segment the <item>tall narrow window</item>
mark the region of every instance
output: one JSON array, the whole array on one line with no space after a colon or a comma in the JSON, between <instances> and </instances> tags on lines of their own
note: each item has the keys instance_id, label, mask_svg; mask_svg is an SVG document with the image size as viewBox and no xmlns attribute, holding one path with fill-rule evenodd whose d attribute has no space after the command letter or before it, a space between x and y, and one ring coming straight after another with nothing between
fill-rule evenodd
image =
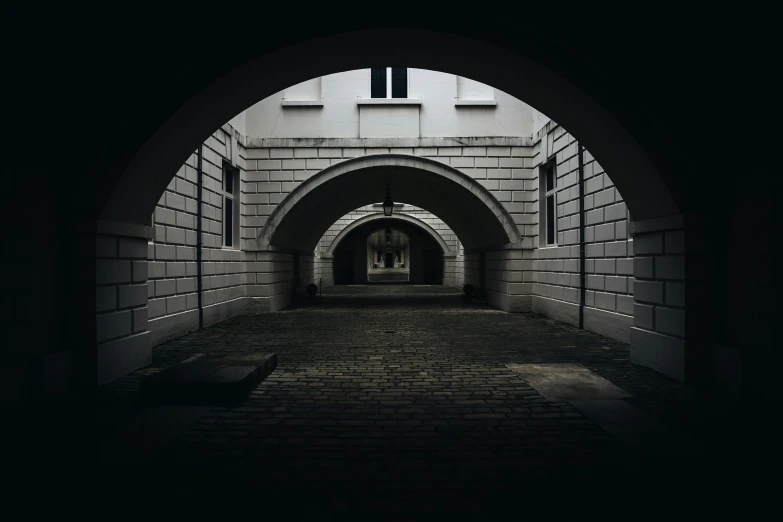
<instances>
[{"instance_id":1,"label":"tall narrow window","mask_svg":"<svg viewBox=\"0 0 783 522\"><path fill-rule=\"evenodd\" d=\"M237 169L224 161L223 169L223 246L228 247L234 247L238 221L237 219L238 205L236 201L239 190L239 174Z\"/></svg>"},{"instance_id":2,"label":"tall narrow window","mask_svg":"<svg viewBox=\"0 0 783 522\"><path fill-rule=\"evenodd\" d=\"M387 68L384 67L371 68L371 98L386 98L387 84Z\"/></svg>"},{"instance_id":3,"label":"tall narrow window","mask_svg":"<svg viewBox=\"0 0 783 522\"><path fill-rule=\"evenodd\" d=\"M556 165L554 159L542 167L540 175L540 203L539 214L541 217L541 224L540 235L545 245L552 245L556 244L556 190L557 186Z\"/></svg>"},{"instance_id":4,"label":"tall narrow window","mask_svg":"<svg viewBox=\"0 0 783 522\"><path fill-rule=\"evenodd\" d=\"M371 98L408 98L408 69L404 67L379 67L377 68L371 68Z\"/></svg>"},{"instance_id":5,"label":"tall narrow window","mask_svg":"<svg viewBox=\"0 0 783 522\"><path fill-rule=\"evenodd\" d=\"M407 68L403 67L391 67L391 98L408 98L408 91Z\"/></svg>"}]
</instances>

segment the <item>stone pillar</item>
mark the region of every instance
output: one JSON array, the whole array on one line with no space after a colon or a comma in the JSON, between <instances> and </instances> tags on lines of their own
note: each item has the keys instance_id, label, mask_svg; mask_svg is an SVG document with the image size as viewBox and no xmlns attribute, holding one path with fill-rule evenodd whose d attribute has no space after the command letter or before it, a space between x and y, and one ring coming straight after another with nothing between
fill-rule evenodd
<instances>
[{"instance_id":1,"label":"stone pillar","mask_svg":"<svg viewBox=\"0 0 783 522\"><path fill-rule=\"evenodd\" d=\"M267 312L279 310L290 304L292 297L293 257L292 253L276 250L273 247L267 250L247 252L246 273L247 280L246 295L248 299L247 312Z\"/></svg>"},{"instance_id":2,"label":"stone pillar","mask_svg":"<svg viewBox=\"0 0 783 522\"><path fill-rule=\"evenodd\" d=\"M533 275L532 266L533 250L529 248L522 248L520 243L504 245L504 248L485 252L485 277L488 303L492 306L508 312L528 312L532 310Z\"/></svg>"},{"instance_id":3,"label":"stone pillar","mask_svg":"<svg viewBox=\"0 0 783 522\"><path fill-rule=\"evenodd\" d=\"M149 364L151 360L151 333L147 330L148 312L148 265L148 242L152 237L152 227L120 223L98 222L96 238L96 319L95 330L97 347L96 364L97 384L103 384Z\"/></svg>"},{"instance_id":4,"label":"stone pillar","mask_svg":"<svg viewBox=\"0 0 783 522\"><path fill-rule=\"evenodd\" d=\"M686 351L685 328L686 324L685 301L685 240L684 221L681 215L632 223L634 267L634 325L630 330L631 359L633 363L644 365L682 382L685 378Z\"/></svg>"},{"instance_id":5,"label":"stone pillar","mask_svg":"<svg viewBox=\"0 0 783 522\"><path fill-rule=\"evenodd\" d=\"M333 256L326 254L321 254L320 259L321 281L321 285L325 287L334 286L333 265ZM315 284L318 284L317 280Z\"/></svg>"},{"instance_id":6,"label":"stone pillar","mask_svg":"<svg viewBox=\"0 0 783 522\"><path fill-rule=\"evenodd\" d=\"M443 278L443 285L448 286L458 286L458 278L457 271L456 254L452 253L444 253L443 258L444 271Z\"/></svg>"}]
</instances>

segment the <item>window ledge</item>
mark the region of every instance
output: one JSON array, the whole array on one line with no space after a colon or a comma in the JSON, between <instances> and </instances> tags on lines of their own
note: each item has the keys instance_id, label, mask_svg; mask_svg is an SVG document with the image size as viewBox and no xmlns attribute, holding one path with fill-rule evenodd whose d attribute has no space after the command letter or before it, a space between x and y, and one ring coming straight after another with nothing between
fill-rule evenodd
<instances>
[{"instance_id":1,"label":"window ledge","mask_svg":"<svg viewBox=\"0 0 783 522\"><path fill-rule=\"evenodd\" d=\"M322 99L320 100L291 100L283 99L281 104L284 106L314 107L323 107L324 104Z\"/></svg>"},{"instance_id":2,"label":"window ledge","mask_svg":"<svg viewBox=\"0 0 783 522\"><path fill-rule=\"evenodd\" d=\"M422 101L421 98L357 98L357 104L360 105L421 105Z\"/></svg>"},{"instance_id":3,"label":"window ledge","mask_svg":"<svg viewBox=\"0 0 783 522\"><path fill-rule=\"evenodd\" d=\"M455 99L455 106L496 106L497 104L496 99Z\"/></svg>"}]
</instances>

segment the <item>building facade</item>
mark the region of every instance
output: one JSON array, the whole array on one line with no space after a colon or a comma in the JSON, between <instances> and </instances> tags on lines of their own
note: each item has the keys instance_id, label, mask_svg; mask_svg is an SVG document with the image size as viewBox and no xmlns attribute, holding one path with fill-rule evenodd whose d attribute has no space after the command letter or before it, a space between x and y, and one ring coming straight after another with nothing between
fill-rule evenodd
<instances>
[{"instance_id":1,"label":"building facade","mask_svg":"<svg viewBox=\"0 0 783 522\"><path fill-rule=\"evenodd\" d=\"M486 294L489 304L510 312L536 312L642 348L647 337L667 337L675 348L684 335L682 232L659 232L634 247L630 218L622 197L605 171L567 130L523 102L492 87L453 75L425 70L388 67L351 71L317 78L289 88L254 105L217 130L180 168L160 199L151 219L154 235L146 246L147 279L98 282L98 342L109 345L146 334L139 346L151 346L243 313L278 310L289 304L296 290L309 283L335 284L335 253L353 230L385 222L380 207L386 185L398 204L392 217L402 225L423 230L441 252L442 284L458 286L469 282ZM103 382L132 369L132 362L103 373ZM658 369L680 379L676 367ZM641 350L636 359L655 367ZM117 249L105 248L107 261Z\"/></svg>"}]
</instances>

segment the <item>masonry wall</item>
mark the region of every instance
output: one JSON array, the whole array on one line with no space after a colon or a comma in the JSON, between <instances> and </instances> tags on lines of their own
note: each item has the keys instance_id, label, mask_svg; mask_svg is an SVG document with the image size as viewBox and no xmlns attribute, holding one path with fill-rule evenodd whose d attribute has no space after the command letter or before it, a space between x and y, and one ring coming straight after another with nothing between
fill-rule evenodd
<instances>
[{"instance_id":1,"label":"masonry wall","mask_svg":"<svg viewBox=\"0 0 783 522\"><path fill-rule=\"evenodd\" d=\"M250 312L265 312L278 310L288 305L291 301L293 292L298 285L294 278L294 254L280 251L246 252L246 276L247 280L246 295L249 299L246 304ZM300 256L300 275L303 257L305 266L311 265L309 256Z\"/></svg>"},{"instance_id":2,"label":"masonry wall","mask_svg":"<svg viewBox=\"0 0 783 522\"><path fill-rule=\"evenodd\" d=\"M686 371L685 348L686 316L685 305L686 301L685 274L686 266L684 221L681 216L632 223L634 238L634 275L636 279L634 286L634 324L630 331L631 353L631 362L642 364L681 381L685 379ZM732 367L717 369L729 377L740 368ZM723 363L736 364L737 360L730 353L721 355L729 358Z\"/></svg>"},{"instance_id":3,"label":"masonry wall","mask_svg":"<svg viewBox=\"0 0 783 522\"><path fill-rule=\"evenodd\" d=\"M532 296L533 284L532 261L534 254L532 250L517 248L518 249L499 250L485 252L485 281L488 304L509 312L529 312L532 308Z\"/></svg>"},{"instance_id":4,"label":"masonry wall","mask_svg":"<svg viewBox=\"0 0 783 522\"><path fill-rule=\"evenodd\" d=\"M463 253L463 284L471 284L478 292L481 288L480 265L480 253Z\"/></svg>"},{"instance_id":5,"label":"masonry wall","mask_svg":"<svg viewBox=\"0 0 783 522\"><path fill-rule=\"evenodd\" d=\"M523 236L532 239L537 236L536 206L538 185L535 153L530 138L468 138L340 139L274 139L248 138L246 156L246 217L242 231L243 249L249 246L249 242L258 237L264 225L276 206L301 183L327 167L352 158L376 154L401 154L428 158L450 165L471 177L488 190L507 209ZM478 146L455 146L466 139Z\"/></svg>"},{"instance_id":6,"label":"masonry wall","mask_svg":"<svg viewBox=\"0 0 783 522\"><path fill-rule=\"evenodd\" d=\"M457 254L454 260L455 286L462 288L465 283L465 258L464 247L460 242L458 246Z\"/></svg>"},{"instance_id":7,"label":"masonry wall","mask_svg":"<svg viewBox=\"0 0 783 522\"><path fill-rule=\"evenodd\" d=\"M103 384L151 362L152 335L149 329L147 298L148 263L146 259L148 238L152 231L147 227L141 227L137 230L123 230L118 227L107 226L99 229L96 239L96 376L98 384Z\"/></svg>"},{"instance_id":8,"label":"masonry wall","mask_svg":"<svg viewBox=\"0 0 783 522\"><path fill-rule=\"evenodd\" d=\"M474 179L489 191L509 213L523 239L516 249L533 249L538 233L538 160L531 138L486 138L318 139L275 139L247 138L245 218L242 234L243 248L251 248L276 206L301 183L327 167L352 158L377 154L399 154L429 158L451 166ZM492 272L485 279L492 305L508 311L531 311L532 275L521 273L526 269L519 262L523 256L522 252L513 253L507 252L488 255ZM454 258L445 262L445 274L450 284L464 283L474 275L457 275L458 266L464 271L477 270L466 260ZM330 260L321 259L316 270L319 278L329 285L332 265ZM522 296L515 292L528 292Z\"/></svg>"},{"instance_id":9,"label":"masonry wall","mask_svg":"<svg viewBox=\"0 0 783 522\"><path fill-rule=\"evenodd\" d=\"M148 245L149 274L148 289L149 326L154 345L198 329L198 311L196 251L197 239L197 154L195 150L176 174L162 195L153 215L154 238ZM243 169L243 148L236 132L229 124L214 133L204 144L202 150L202 256L203 314L205 327L244 311L245 285L253 279L245 272L248 254L236 248L223 247L223 218L221 189L223 185L223 161L227 161Z\"/></svg>"},{"instance_id":10,"label":"masonry wall","mask_svg":"<svg viewBox=\"0 0 783 522\"><path fill-rule=\"evenodd\" d=\"M586 256L586 289L584 315L584 328L627 343L634 315L633 242L628 233L628 213L624 202L609 177L586 149L583 153L584 167L584 192ZM542 239L538 237L534 260L533 311L577 326L580 300L579 253L579 226L580 222L577 142L565 129L553 122L548 122L538 134L537 160L539 166L554 156L556 160L556 175L557 233L556 246L545 246ZM538 207L544 213L544 202Z\"/></svg>"}]
</instances>

